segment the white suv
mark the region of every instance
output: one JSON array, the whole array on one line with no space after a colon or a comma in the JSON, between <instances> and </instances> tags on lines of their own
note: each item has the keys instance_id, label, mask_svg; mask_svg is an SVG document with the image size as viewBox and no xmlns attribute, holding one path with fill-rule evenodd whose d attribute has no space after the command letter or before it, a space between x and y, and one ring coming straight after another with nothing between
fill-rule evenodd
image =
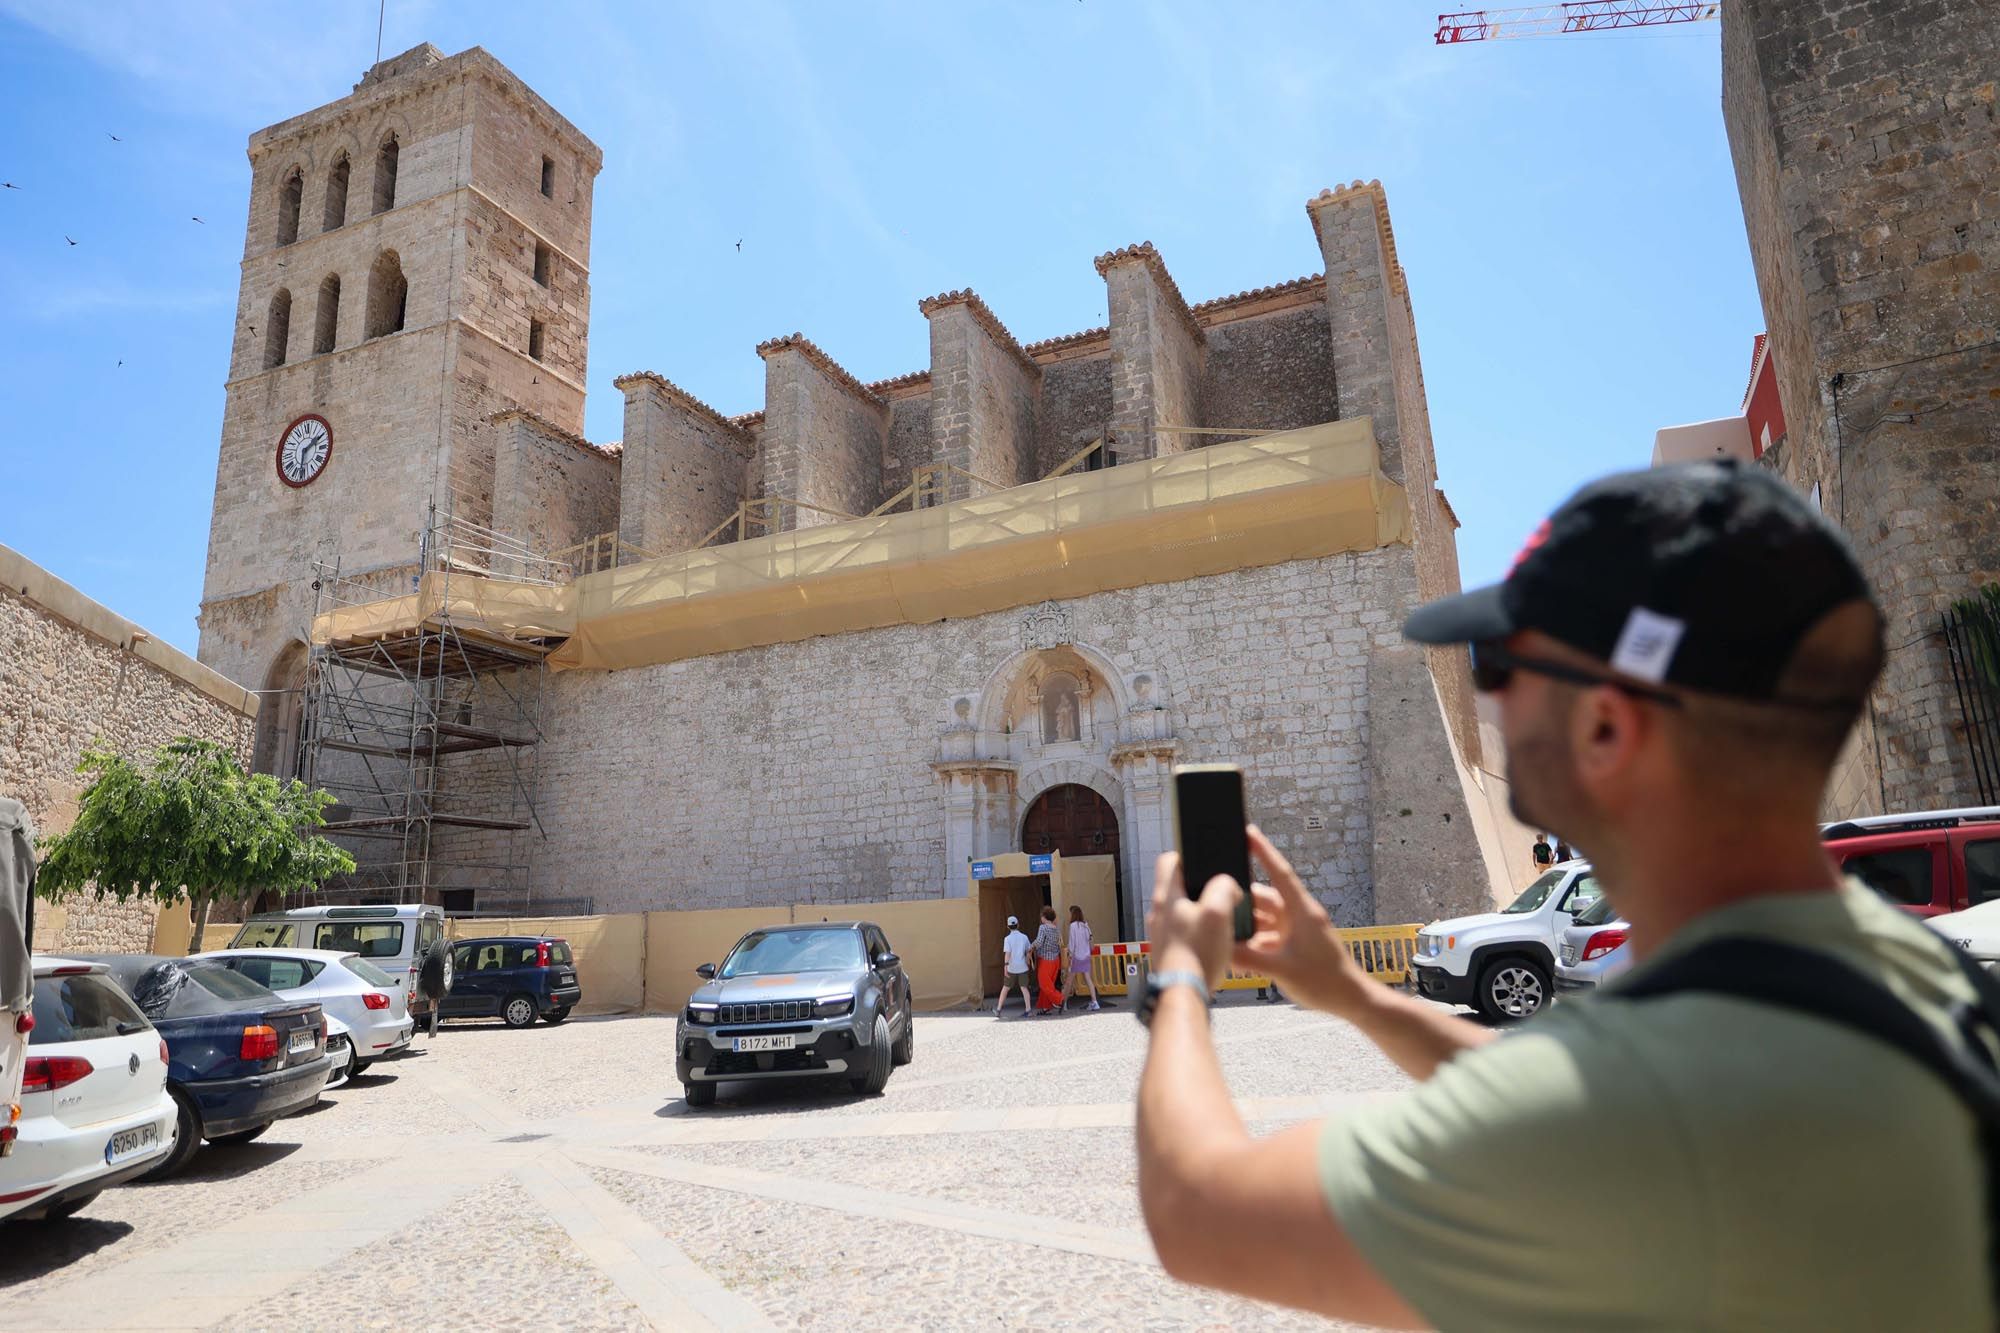
<instances>
[{"instance_id":1,"label":"white suv","mask_svg":"<svg viewBox=\"0 0 2000 1333\"><path fill-rule=\"evenodd\" d=\"M1487 1020L1522 1019L1536 1012L1549 1000L1561 933L1602 897L1602 891L1587 861L1567 861L1548 870L1503 911L1439 921L1420 930L1412 963L1417 992L1427 998L1475 1007Z\"/></svg>"}]
</instances>

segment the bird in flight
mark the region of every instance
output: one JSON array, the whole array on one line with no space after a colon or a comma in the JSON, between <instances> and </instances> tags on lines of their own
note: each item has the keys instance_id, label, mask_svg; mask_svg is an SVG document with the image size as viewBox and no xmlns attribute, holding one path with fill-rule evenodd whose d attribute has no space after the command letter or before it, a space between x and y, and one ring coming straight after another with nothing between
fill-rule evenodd
<instances>
[{"instance_id":1,"label":"bird in flight","mask_svg":"<svg viewBox=\"0 0 2000 1333\"><path fill-rule=\"evenodd\" d=\"M0 182L0 185L9 190L19 190L23 188L11 182Z\"/></svg>"},{"instance_id":2,"label":"bird in flight","mask_svg":"<svg viewBox=\"0 0 2000 1333\"><path fill-rule=\"evenodd\" d=\"M735 245L736 250L740 252L742 248L742 241L740 238Z\"/></svg>"},{"instance_id":3,"label":"bird in flight","mask_svg":"<svg viewBox=\"0 0 2000 1333\"><path fill-rule=\"evenodd\" d=\"M78 244L75 240L65 235L66 242L72 247Z\"/></svg>"},{"instance_id":4,"label":"bird in flight","mask_svg":"<svg viewBox=\"0 0 2000 1333\"><path fill-rule=\"evenodd\" d=\"M121 137L107 132L108 137L115 142L123 142Z\"/></svg>"},{"instance_id":5,"label":"bird in flight","mask_svg":"<svg viewBox=\"0 0 2000 1333\"><path fill-rule=\"evenodd\" d=\"M193 216L191 220L196 223L204 223L204 220L197 216Z\"/></svg>"}]
</instances>

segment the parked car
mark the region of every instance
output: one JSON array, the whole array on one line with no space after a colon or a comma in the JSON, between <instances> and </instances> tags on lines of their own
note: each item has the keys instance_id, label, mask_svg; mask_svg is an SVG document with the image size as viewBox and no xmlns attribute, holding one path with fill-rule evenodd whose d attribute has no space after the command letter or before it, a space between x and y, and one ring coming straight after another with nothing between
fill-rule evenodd
<instances>
[{"instance_id":1,"label":"parked car","mask_svg":"<svg viewBox=\"0 0 2000 1333\"><path fill-rule=\"evenodd\" d=\"M20 1098L31 1025L34 982L31 953L36 865L33 849L33 829L21 801L0 796L0 1159L12 1153L23 1113Z\"/></svg>"},{"instance_id":2,"label":"parked car","mask_svg":"<svg viewBox=\"0 0 2000 1333\"><path fill-rule=\"evenodd\" d=\"M1630 941L1630 923L1618 916L1609 898L1602 897L1576 917L1574 923L1563 931L1559 943L1554 985L1559 996L1587 992L1632 966L1633 956Z\"/></svg>"},{"instance_id":3,"label":"parked car","mask_svg":"<svg viewBox=\"0 0 2000 1333\"><path fill-rule=\"evenodd\" d=\"M168 1049L164 1039L101 965L70 959L35 956L28 1046L15 1151L0 1160L0 1217L61 1219L76 1214L108 1187L148 1172L176 1147L177 1105L167 1091Z\"/></svg>"},{"instance_id":4,"label":"parked car","mask_svg":"<svg viewBox=\"0 0 2000 1333\"><path fill-rule=\"evenodd\" d=\"M416 986L423 958L433 949L443 950L446 991L452 984L443 910L432 906L406 904L400 905L312 907L255 915L241 925L227 948L231 950L250 948L313 949L355 953L391 976L403 991L406 1009L417 1027L429 1026L431 1005Z\"/></svg>"},{"instance_id":5,"label":"parked car","mask_svg":"<svg viewBox=\"0 0 2000 1333\"><path fill-rule=\"evenodd\" d=\"M177 1140L172 1151L146 1174L149 1179L173 1175L185 1167L203 1140L222 1145L244 1144L258 1137L276 1120L314 1105L330 1073L322 1008L317 1002L284 999L252 980L213 961L143 955L103 955L86 960L101 963L166 1040L169 1056L167 1088L177 1107Z\"/></svg>"},{"instance_id":6,"label":"parked car","mask_svg":"<svg viewBox=\"0 0 2000 1333\"><path fill-rule=\"evenodd\" d=\"M1429 999L1472 1006L1490 1021L1527 1018L1549 1000L1560 933L1603 895L1589 863L1575 859L1557 865L1536 879L1512 904L1500 911L1444 920L1425 927L1419 932L1412 967L1417 992Z\"/></svg>"},{"instance_id":7,"label":"parked car","mask_svg":"<svg viewBox=\"0 0 2000 1333\"><path fill-rule=\"evenodd\" d=\"M2000 898L2000 807L1916 812L1856 819L1822 827L1822 840L1845 874L1856 876L1915 916L1928 918L1961 911Z\"/></svg>"},{"instance_id":8,"label":"parked car","mask_svg":"<svg viewBox=\"0 0 2000 1333\"><path fill-rule=\"evenodd\" d=\"M442 1018L500 1016L512 1028L532 1026L537 1017L553 1025L562 1022L580 1001L582 994L570 945L564 939L544 936L478 937L457 941L451 946L452 980L442 1005Z\"/></svg>"},{"instance_id":9,"label":"parked car","mask_svg":"<svg viewBox=\"0 0 2000 1333\"><path fill-rule=\"evenodd\" d=\"M325 1052L329 1061L329 1078L321 1091L331 1090L345 1084L350 1077L354 1065L352 1039L349 1029L335 1015L323 1012L326 1034Z\"/></svg>"},{"instance_id":10,"label":"parked car","mask_svg":"<svg viewBox=\"0 0 2000 1333\"><path fill-rule=\"evenodd\" d=\"M689 1107L712 1105L718 1082L805 1076L846 1077L856 1092L881 1093L894 1066L909 1064L915 1051L910 981L880 928L865 922L776 927L751 931L740 939L719 965L704 963L696 971L704 982L692 995L676 1026L677 1071Z\"/></svg>"},{"instance_id":11,"label":"parked car","mask_svg":"<svg viewBox=\"0 0 2000 1333\"><path fill-rule=\"evenodd\" d=\"M397 979L356 954L329 950L254 948L222 950L195 956L217 962L288 999L317 1001L330 1018L338 1018L349 1035L344 1064L338 1064L344 1077L359 1075L378 1059L406 1050L414 1035L414 1021L408 1016L404 986Z\"/></svg>"}]
</instances>

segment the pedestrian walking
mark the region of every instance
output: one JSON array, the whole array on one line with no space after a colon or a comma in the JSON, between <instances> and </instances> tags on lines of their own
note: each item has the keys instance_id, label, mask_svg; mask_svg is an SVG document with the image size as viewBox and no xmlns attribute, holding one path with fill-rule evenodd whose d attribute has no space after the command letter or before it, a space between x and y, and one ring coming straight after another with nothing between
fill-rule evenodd
<instances>
[{"instance_id":1,"label":"pedestrian walking","mask_svg":"<svg viewBox=\"0 0 2000 1333\"><path fill-rule=\"evenodd\" d=\"M1555 862L1554 850L1546 833L1538 832L1532 850L1533 863L1538 870L1546 869Z\"/></svg>"},{"instance_id":2,"label":"pedestrian walking","mask_svg":"<svg viewBox=\"0 0 2000 1333\"><path fill-rule=\"evenodd\" d=\"M1002 940L1003 981L996 1004L996 1018L1004 1016L1005 1002L1011 987L1018 987L1021 995L1024 1016L1031 1012L1029 960L1030 940L1019 928L1019 918L1011 915L1007 919L1008 933Z\"/></svg>"},{"instance_id":3,"label":"pedestrian walking","mask_svg":"<svg viewBox=\"0 0 2000 1333\"><path fill-rule=\"evenodd\" d=\"M1254 829L1256 935L1231 948L1237 884L1220 876L1187 898L1175 855L1160 858L1149 932L1157 964L1141 1008L1152 1029L1136 1110L1142 1212L1163 1268L1181 1279L1354 1321L1447 1329L1994 1329L1994 1299L2000 989L1966 954L1833 866L1815 822L1835 762L1884 661L1883 622L1845 538L1767 470L1710 462L1614 476L1585 488L1558 509L1501 583L1417 609L1403 629L1416 643L1469 645L1475 686L1496 698L1516 814L1588 845L1596 874L1630 927L1636 965L1589 997L1559 1005L1507 1036L1370 981L1342 945L1324 907L1267 839ZM1248 1135L1219 1068L1203 999L1231 958L1283 981L1297 1001L1350 1021L1417 1082L1408 1092L1257 1140ZM1587 1192L1525 1144L1559 1144L1564 1161L1591 1163Z\"/></svg>"},{"instance_id":4,"label":"pedestrian walking","mask_svg":"<svg viewBox=\"0 0 2000 1333\"><path fill-rule=\"evenodd\" d=\"M1036 969L1037 988L1035 1010L1038 1015L1046 1015L1056 1011L1062 1003L1062 988L1059 982L1063 949L1056 921L1056 912L1053 906L1043 906L1041 920L1032 948Z\"/></svg>"},{"instance_id":5,"label":"pedestrian walking","mask_svg":"<svg viewBox=\"0 0 2000 1333\"><path fill-rule=\"evenodd\" d=\"M1080 906L1072 904L1069 910L1069 922L1067 927L1069 967L1063 994L1065 1003L1079 989L1078 980L1087 988L1090 1000L1089 1011L1098 1011L1101 1007L1095 985L1091 960L1092 956L1093 934Z\"/></svg>"}]
</instances>

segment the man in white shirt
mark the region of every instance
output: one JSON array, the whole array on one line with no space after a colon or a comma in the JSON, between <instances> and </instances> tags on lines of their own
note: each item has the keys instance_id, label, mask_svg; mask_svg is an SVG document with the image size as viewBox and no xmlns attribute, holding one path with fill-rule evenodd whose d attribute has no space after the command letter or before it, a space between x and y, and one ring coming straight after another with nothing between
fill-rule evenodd
<instances>
[{"instance_id":1,"label":"man in white shirt","mask_svg":"<svg viewBox=\"0 0 2000 1333\"><path fill-rule=\"evenodd\" d=\"M1029 937L1020 930L1018 917L1010 915L1007 920L1009 931L1002 943L1003 984L996 1002L996 1017L1003 1017L1005 1001L1011 987L1018 987L1021 994L1024 1016L1030 1012L1030 982L1028 957L1031 944Z\"/></svg>"}]
</instances>

